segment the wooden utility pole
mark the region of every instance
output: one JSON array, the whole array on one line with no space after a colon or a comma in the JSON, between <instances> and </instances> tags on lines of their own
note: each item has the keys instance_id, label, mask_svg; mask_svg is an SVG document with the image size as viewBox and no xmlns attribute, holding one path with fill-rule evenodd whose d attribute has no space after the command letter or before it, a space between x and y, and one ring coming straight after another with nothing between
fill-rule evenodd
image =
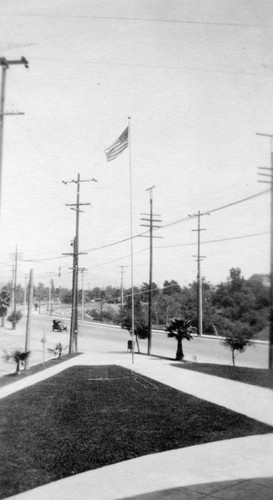
<instances>
[{"instance_id":1,"label":"wooden utility pole","mask_svg":"<svg viewBox=\"0 0 273 500\"><path fill-rule=\"evenodd\" d=\"M27 321L26 326L25 347L25 352L28 352L30 349L30 345L31 325L31 320L33 301L33 269L31 269L30 272L29 279L28 300ZM25 368L27 368L28 364L28 360L27 358L25 364L26 362Z\"/></svg>"},{"instance_id":2,"label":"wooden utility pole","mask_svg":"<svg viewBox=\"0 0 273 500\"><path fill-rule=\"evenodd\" d=\"M51 278L51 274L50 272L49 287L49 293L48 300L49 316L51 316L52 308L52 300L51 295L52 283Z\"/></svg>"},{"instance_id":3,"label":"wooden utility pole","mask_svg":"<svg viewBox=\"0 0 273 500\"><path fill-rule=\"evenodd\" d=\"M124 268L129 267L127 266L122 265L118 267L122 268L121 269L121 326L123 329L124 321L124 313L123 315L124 309L124 289L123 282Z\"/></svg>"},{"instance_id":4,"label":"wooden utility pole","mask_svg":"<svg viewBox=\"0 0 273 500\"><path fill-rule=\"evenodd\" d=\"M124 289L123 282L124 268L126 268L129 266L122 265L117 267L120 267L121 271L121 310L123 313L124 307Z\"/></svg>"},{"instance_id":5,"label":"wooden utility pole","mask_svg":"<svg viewBox=\"0 0 273 500\"><path fill-rule=\"evenodd\" d=\"M198 233L198 249L197 256L195 255L197 259L197 307L198 329L198 335L201 336L203 335L203 319L202 296L202 286L201 265L201 261L206 257L200 255L201 245L200 236L200 232L206 229L200 229L200 217L201 215L199 210L197 215L198 221L198 228L192 231L197 231Z\"/></svg>"},{"instance_id":6,"label":"wooden utility pole","mask_svg":"<svg viewBox=\"0 0 273 500\"><path fill-rule=\"evenodd\" d=\"M88 271L87 270L86 268L80 268L78 269L81 273L82 277L82 292L81 303L82 301L81 308L81 321L85 320L84 319L84 310L85 306L84 285L84 271Z\"/></svg>"},{"instance_id":7,"label":"wooden utility pole","mask_svg":"<svg viewBox=\"0 0 273 500\"><path fill-rule=\"evenodd\" d=\"M17 278L18 262L18 258L21 257L21 253L19 256L17 246L16 244L15 253L11 256L14 257L14 258L12 278L12 305L13 313L12 311L13 318L12 325L12 329L15 330L16 328L17 320L16 322L17 304Z\"/></svg>"},{"instance_id":8,"label":"wooden utility pole","mask_svg":"<svg viewBox=\"0 0 273 500\"><path fill-rule=\"evenodd\" d=\"M28 61L23 57L19 60L8 60L2 56L0 59L0 65L2 68L1 91L0 104L0 215L1 213L1 205L2 183L2 176L3 154L3 146L4 124L4 115L13 115L24 114L22 113L15 112L13 113L5 113L5 101L6 79L6 74L7 70L11 65L15 65L22 64L28 69Z\"/></svg>"},{"instance_id":9,"label":"wooden utility pole","mask_svg":"<svg viewBox=\"0 0 273 500\"><path fill-rule=\"evenodd\" d=\"M13 312L14 309L14 303L15 299L14 288L14 276L15 272L14 263L12 263L12 276L11 285L12 283L11 290L11 296L10 305Z\"/></svg>"},{"instance_id":10,"label":"wooden utility pole","mask_svg":"<svg viewBox=\"0 0 273 500\"><path fill-rule=\"evenodd\" d=\"M16 292L17 284L17 273L18 257L17 244L16 247L15 255L14 270L14 281L13 285L14 289L14 296L13 294L14 299L13 310L13 314L12 329L15 330L16 328L16 320L17 306L16 302L17 296Z\"/></svg>"},{"instance_id":11,"label":"wooden utility pole","mask_svg":"<svg viewBox=\"0 0 273 500\"><path fill-rule=\"evenodd\" d=\"M270 297L269 306L270 310L269 319L269 370L273 370L273 135L269 134L257 133L258 135L266 137L270 139L270 167L260 167L261 170L266 170L268 173L260 173L259 175L269 178L266 180L259 180L259 182L271 184L271 210L270 208L271 216L270 227L271 237L270 260Z\"/></svg>"},{"instance_id":12,"label":"wooden utility pole","mask_svg":"<svg viewBox=\"0 0 273 500\"><path fill-rule=\"evenodd\" d=\"M74 352L75 344L75 333L74 335L75 327L75 295L76 291L75 287L76 271L75 273L76 268L75 261L75 237L72 244L73 248L73 253L63 254L64 255L69 255L73 256L72 278L72 302L71 315L70 330L69 351L70 354Z\"/></svg>"},{"instance_id":13,"label":"wooden utility pole","mask_svg":"<svg viewBox=\"0 0 273 500\"><path fill-rule=\"evenodd\" d=\"M77 237L75 237L73 243L73 263L72 294L72 301L71 324L70 332L71 339L70 344L73 344L72 351L77 352L77 347L78 343L77 339L78 329L78 324L77 319L78 321L77 309L78 303L77 298L77 294L78 268Z\"/></svg>"},{"instance_id":14,"label":"wooden utility pole","mask_svg":"<svg viewBox=\"0 0 273 500\"><path fill-rule=\"evenodd\" d=\"M65 181L61 181L65 184L75 183L77 186L77 196L75 204L66 204L66 206L69 206L72 210L76 211L76 228L74 241L73 246L73 254L69 254L65 253L62 255L73 255L73 271L72 302L71 323L70 334L69 353L73 353L73 345L76 353L78 350L78 282L79 260L79 255L84 253L79 251L79 213L83 211L79 207L85 205L90 205L90 203L80 203L80 182L97 182L97 179L80 180L80 175L78 172L77 180Z\"/></svg>"},{"instance_id":15,"label":"wooden utility pole","mask_svg":"<svg viewBox=\"0 0 273 500\"><path fill-rule=\"evenodd\" d=\"M149 215L149 218L142 218L141 220L149 222L149 224L141 224L141 226L149 227L150 250L149 275L149 288L148 301L149 299L148 306L148 338L147 353L150 354L152 345L152 294L153 272L153 237L154 239L153 230L155 228L160 228L160 226L153 224L156 222L162 222L161 219L154 219L154 216L161 216L158 214L153 214L153 201L152 192L155 186L153 186L145 190L150 192L150 214L141 214L144 215Z\"/></svg>"},{"instance_id":16,"label":"wooden utility pole","mask_svg":"<svg viewBox=\"0 0 273 500\"><path fill-rule=\"evenodd\" d=\"M24 309L25 311L26 305L26 291L28 276L25 276L24 292L24 297L23 301ZM40 314L40 311L39 312Z\"/></svg>"}]
</instances>

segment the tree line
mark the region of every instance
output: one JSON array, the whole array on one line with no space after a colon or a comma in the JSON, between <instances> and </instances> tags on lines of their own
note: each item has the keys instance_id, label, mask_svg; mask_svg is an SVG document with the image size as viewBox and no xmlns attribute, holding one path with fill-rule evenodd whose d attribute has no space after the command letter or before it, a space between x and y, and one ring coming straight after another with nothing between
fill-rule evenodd
<instances>
[{"instance_id":1,"label":"tree line","mask_svg":"<svg viewBox=\"0 0 273 500\"><path fill-rule=\"evenodd\" d=\"M269 305L269 288L255 275L248 280L243 277L240 268L232 268L226 280L215 286L205 279L202 280L203 316L203 334L226 336L226 332L241 331L253 336L264 330L268 323ZM190 321L193 327L198 327L197 308L197 281L182 287L174 280L165 280L161 289L156 283L152 283L152 319L153 327L164 328L174 318L183 318ZM130 321L131 300L132 292L131 288L123 289L124 303L123 312L120 307L110 305L116 304L121 305L121 288L108 286L104 288L96 287L84 291L86 311L92 319L123 324ZM55 287L52 279L50 287L40 283L34 287L34 302L37 308L39 304L48 303L50 297L52 304L72 304L72 289ZM144 328L148 322L148 306L149 284L144 282L141 286L134 287L135 318ZM11 297L12 287L11 281L2 290L0 300L0 316L4 316L7 300L7 295ZM26 292L20 284L15 289L16 302L21 305L27 300ZM79 304L81 304L83 290L79 290ZM89 305L98 303L96 307Z\"/></svg>"}]
</instances>

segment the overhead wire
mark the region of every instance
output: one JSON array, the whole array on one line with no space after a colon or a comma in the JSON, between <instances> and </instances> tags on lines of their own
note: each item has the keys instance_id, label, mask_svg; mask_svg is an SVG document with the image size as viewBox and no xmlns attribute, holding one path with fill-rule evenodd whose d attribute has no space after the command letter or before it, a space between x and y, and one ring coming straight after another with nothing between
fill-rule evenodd
<instances>
[{"instance_id":1,"label":"overhead wire","mask_svg":"<svg viewBox=\"0 0 273 500\"><path fill-rule=\"evenodd\" d=\"M200 213L200 216L208 215L221 210L240 204L268 193L272 190L268 189L267 189L252 195L251 195L247 197L221 206L213 209L208 210L204 212ZM184 217L173 222L161 226L162 229L177 224L181 222L185 222L193 218L199 217L197 216L199 215L195 214L194 215L186 217Z\"/></svg>"},{"instance_id":2,"label":"overhead wire","mask_svg":"<svg viewBox=\"0 0 273 500\"><path fill-rule=\"evenodd\" d=\"M244 235L237 236L225 238L209 240L206 240L202 241L202 245L212 243L214 243L226 241L230 241L235 240L248 238L270 234L270 230L265 232L255 233ZM154 249L169 248L179 247L186 246L196 246L196 243L180 243L182 244L169 245L155 246Z\"/></svg>"},{"instance_id":3,"label":"overhead wire","mask_svg":"<svg viewBox=\"0 0 273 500\"><path fill-rule=\"evenodd\" d=\"M114 62L112 61L107 61L83 60L77 59L75 64L90 64L100 66L102 65L111 66L140 67L156 69L166 69L181 70L191 72L229 74L245 76L253 76L268 77L272 77L273 75L272 71L267 73L249 72L240 71L222 70L202 68L181 66L161 65L133 63L127 63L119 61ZM46 58L35 57L31 60L38 60L44 62L57 62L68 63L67 59L53 58L48 59Z\"/></svg>"},{"instance_id":4,"label":"overhead wire","mask_svg":"<svg viewBox=\"0 0 273 500\"><path fill-rule=\"evenodd\" d=\"M193 25L216 26L240 27L251 28L262 28L269 29L273 27L273 25L269 24L260 24L238 23L218 21L206 21L174 19L145 18L135 17L109 16L80 15L78 14L54 14L28 13L26 14L17 12L12 14L6 13L1 13L0 17L30 17L51 18L84 19L84 20L88 19L99 20L122 21L129 22L127 21L140 22L146 22L170 24L184 24Z\"/></svg>"},{"instance_id":5,"label":"overhead wire","mask_svg":"<svg viewBox=\"0 0 273 500\"><path fill-rule=\"evenodd\" d=\"M200 216L206 215L237 205L258 197L270 192L270 189L267 189L260 192L242 199L221 206L201 213ZM165 228L184 222L187 222L194 218L199 216L195 214L190 217L188 216L169 223L163 225L159 228L155 228L154 231L158 231ZM99 250L125 242L130 240L132 238L128 237L127 238L99 247L90 248L85 251L89 252ZM132 237L135 238L148 234L149 230L147 230Z\"/></svg>"},{"instance_id":6,"label":"overhead wire","mask_svg":"<svg viewBox=\"0 0 273 500\"><path fill-rule=\"evenodd\" d=\"M200 216L202 216L210 214L251 200L270 192L270 189L267 189L260 192L242 199L215 208L204 212L200 213ZM85 250L85 252L90 252L100 250L114 246L131 240L131 236L117 241L104 245L97 247L90 248ZM157 231L183 222L188 222L199 215L195 214L190 217L188 216L166 224L161 226L162 227L153 230ZM34 262L38 263L43 261L56 260L67 258L67 256L59 256L55 257L44 258L32 259L22 259L23 261L28 262ZM135 235L132 235L134 239L142 236L148 233L149 229ZM235 236L236 239L241 236ZM248 235L241 237L249 237ZM258 236L261 233L257 233ZM220 241L219 239L214 241Z\"/></svg>"}]
</instances>

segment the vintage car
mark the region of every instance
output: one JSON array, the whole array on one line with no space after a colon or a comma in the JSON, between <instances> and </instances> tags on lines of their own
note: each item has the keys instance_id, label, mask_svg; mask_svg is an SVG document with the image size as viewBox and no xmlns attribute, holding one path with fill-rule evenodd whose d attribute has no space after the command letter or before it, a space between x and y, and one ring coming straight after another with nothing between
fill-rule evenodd
<instances>
[{"instance_id":1,"label":"vintage car","mask_svg":"<svg viewBox=\"0 0 273 500\"><path fill-rule=\"evenodd\" d=\"M64 325L62 321L60 320L53 320L52 331L57 331L61 332L62 331L66 331L67 333L67 327L65 326Z\"/></svg>"}]
</instances>

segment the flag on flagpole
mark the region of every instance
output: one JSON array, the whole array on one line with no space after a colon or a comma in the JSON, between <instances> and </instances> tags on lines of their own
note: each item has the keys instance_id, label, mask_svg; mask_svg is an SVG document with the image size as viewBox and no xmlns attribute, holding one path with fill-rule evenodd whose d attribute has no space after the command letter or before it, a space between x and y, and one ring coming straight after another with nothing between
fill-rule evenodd
<instances>
[{"instance_id":1,"label":"flag on flagpole","mask_svg":"<svg viewBox=\"0 0 273 500\"><path fill-rule=\"evenodd\" d=\"M118 155L122 153L122 151L128 147L128 125L126 128L118 138L111 146L106 149L105 150L107 161L111 161L115 159Z\"/></svg>"}]
</instances>

